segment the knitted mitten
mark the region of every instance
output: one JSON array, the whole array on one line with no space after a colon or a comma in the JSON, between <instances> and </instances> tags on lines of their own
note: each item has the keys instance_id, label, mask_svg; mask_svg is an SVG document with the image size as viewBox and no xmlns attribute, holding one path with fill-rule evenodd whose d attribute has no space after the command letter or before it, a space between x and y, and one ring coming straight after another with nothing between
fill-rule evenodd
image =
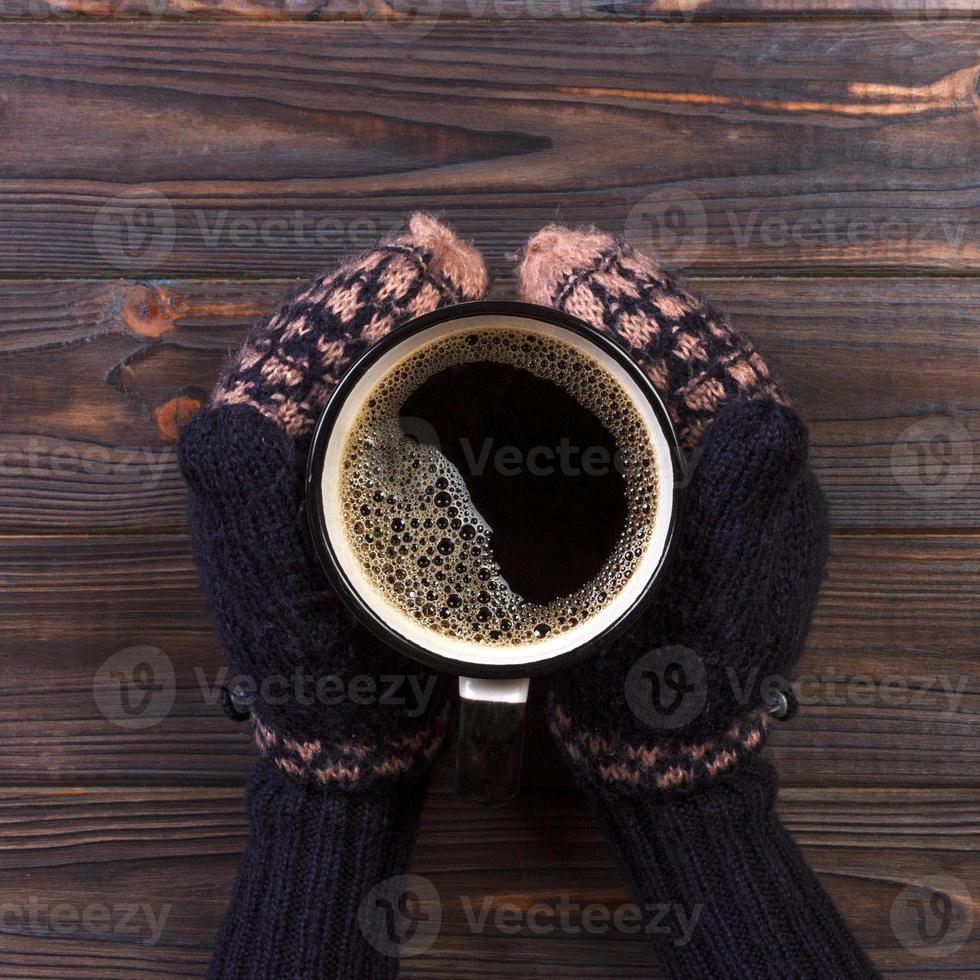
<instances>
[{"instance_id":1,"label":"knitted mitten","mask_svg":"<svg viewBox=\"0 0 980 980\"><path fill-rule=\"evenodd\" d=\"M313 553L303 506L306 454L316 418L344 370L370 345L402 321L451 303L481 298L487 285L482 259L432 218L415 214L405 235L307 285L253 332L223 374L206 409L183 428L179 462L190 487L189 524L208 605L239 692L250 692L250 713L260 762L247 788L249 838L209 975L213 978L379 980L398 971L389 944L370 943L358 923L358 907L374 886L405 869L430 763L445 734L450 703L446 683L387 650L359 627L330 589Z\"/></svg>"},{"instance_id":2,"label":"knitted mitten","mask_svg":"<svg viewBox=\"0 0 980 980\"><path fill-rule=\"evenodd\" d=\"M807 431L752 346L725 318L663 273L651 260L605 234L548 227L529 241L519 273L522 298L573 313L621 342L644 368L669 406L681 439L695 461L678 548L662 591L635 628L601 655L554 677L549 704L551 728L563 755L620 852L631 887L649 916L648 925L663 967L674 978L864 978L876 975L774 812L775 772L760 755L767 732L767 694L789 674L800 654L825 562L827 530L824 501L807 462Z\"/></svg>"}]
</instances>

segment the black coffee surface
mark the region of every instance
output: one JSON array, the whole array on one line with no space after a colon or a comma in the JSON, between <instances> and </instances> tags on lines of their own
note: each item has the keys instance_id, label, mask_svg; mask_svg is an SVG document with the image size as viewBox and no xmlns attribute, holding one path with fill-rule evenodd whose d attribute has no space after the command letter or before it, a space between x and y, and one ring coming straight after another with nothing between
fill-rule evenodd
<instances>
[{"instance_id":1,"label":"black coffee surface","mask_svg":"<svg viewBox=\"0 0 980 980\"><path fill-rule=\"evenodd\" d=\"M595 415L555 383L514 366L494 361L452 365L429 378L411 394L400 411L400 427L409 437L432 441L425 433L435 430L439 450L460 472L471 499L492 530L490 545L505 581L528 602L543 604L575 592L596 577L616 546L628 515L626 483L616 464L616 440Z\"/></svg>"}]
</instances>

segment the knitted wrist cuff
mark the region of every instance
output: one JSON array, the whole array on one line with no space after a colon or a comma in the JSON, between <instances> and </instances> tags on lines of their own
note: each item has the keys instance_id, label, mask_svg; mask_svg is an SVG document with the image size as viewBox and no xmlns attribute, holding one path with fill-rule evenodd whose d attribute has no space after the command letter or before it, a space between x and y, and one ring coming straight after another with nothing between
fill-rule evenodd
<instances>
[{"instance_id":1,"label":"knitted wrist cuff","mask_svg":"<svg viewBox=\"0 0 980 980\"><path fill-rule=\"evenodd\" d=\"M617 735L603 736L575 724L560 704L552 702L550 713L550 730L578 780L587 790L590 783L606 784L611 790L626 793L632 792L648 797L652 794L688 789L697 784L707 783L732 770L764 747L769 721L767 709L760 708L736 720L723 734L699 741L677 741L673 744L654 744L632 743Z\"/></svg>"},{"instance_id":2,"label":"knitted wrist cuff","mask_svg":"<svg viewBox=\"0 0 980 980\"><path fill-rule=\"evenodd\" d=\"M369 785L380 792L397 781L408 779L428 771L431 762L444 743L452 703L447 702L439 712L430 719L430 723L413 733L395 737L381 745L352 741L341 744L326 743L318 739L296 739L279 733L257 719L253 719L254 740L261 756L273 764L287 776L328 787L344 788Z\"/></svg>"},{"instance_id":3,"label":"knitted wrist cuff","mask_svg":"<svg viewBox=\"0 0 980 980\"><path fill-rule=\"evenodd\" d=\"M647 917L647 928L665 972L672 978L738 977L742 980L824 980L829 977L866 980L878 976L773 810L776 778L771 767L757 756L707 787L654 800L608 791L595 791L592 801L600 821L618 849L631 888Z\"/></svg>"},{"instance_id":4,"label":"knitted wrist cuff","mask_svg":"<svg viewBox=\"0 0 980 980\"><path fill-rule=\"evenodd\" d=\"M398 794L377 795L330 792L286 778L265 762L254 771L247 790L248 840L239 868L231 903L218 939L208 975L211 980L268 980L273 977L294 980L382 980L397 975L397 959L389 944L369 942L360 926L359 909L376 885L404 871L417 824L425 787L418 783Z\"/></svg>"}]
</instances>

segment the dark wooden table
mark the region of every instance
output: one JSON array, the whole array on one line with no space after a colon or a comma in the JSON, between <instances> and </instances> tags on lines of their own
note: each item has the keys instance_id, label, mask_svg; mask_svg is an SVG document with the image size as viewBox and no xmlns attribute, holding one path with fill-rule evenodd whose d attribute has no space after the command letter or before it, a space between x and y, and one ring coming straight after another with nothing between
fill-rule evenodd
<instances>
[{"instance_id":1,"label":"dark wooden table","mask_svg":"<svg viewBox=\"0 0 980 980\"><path fill-rule=\"evenodd\" d=\"M782 772L781 812L855 932L887 977L977 977L980 939L962 933L980 904L980 506L980 12L967 0L729 0L671 3L658 0L429 0L394 22L371 0L4 0L0 5L0 666L0 977L156 978L203 975L243 842L242 785L252 759L245 731L228 722L213 701L221 659L202 605L187 544L174 451L176 420L196 408L225 355L288 286L398 227L411 208L433 208L486 251L499 297L512 295L511 253L543 222L596 223L652 246L727 308L764 350L811 422L815 461L834 510L830 570L801 672L806 707L796 721L777 727L770 752ZM522 797L490 812L457 801L442 763L412 864L440 893L443 927L430 951L403 962L406 977L650 977L656 972L645 938L628 934L469 927L466 908L627 902L621 872L535 724ZM907 886L927 877L954 899L939 921ZM921 939L901 916L907 907L920 914Z\"/></svg>"}]
</instances>

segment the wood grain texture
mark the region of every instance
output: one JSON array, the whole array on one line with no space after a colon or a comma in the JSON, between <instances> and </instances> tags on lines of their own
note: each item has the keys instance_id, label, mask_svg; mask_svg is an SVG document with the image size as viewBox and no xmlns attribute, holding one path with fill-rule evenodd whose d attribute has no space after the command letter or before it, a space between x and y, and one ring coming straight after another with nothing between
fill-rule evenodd
<instances>
[{"instance_id":1,"label":"wood grain texture","mask_svg":"<svg viewBox=\"0 0 980 980\"><path fill-rule=\"evenodd\" d=\"M173 456L176 427L204 398L224 356L293 283L394 231L413 208L437 210L487 253L498 297L513 296L510 253L548 220L599 224L660 252L750 332L811 423L813 459L833 508L833 552L807 651L795 679L805 707L793 722L775 725L768 753L781 771L780 811L860 941L887 978L969 980L980 975L980 935L932 960L908 950L889 920L906 884L937 873L980 890L980 610L980 425L979 20L970 0L341 0L0 0L0 665L0 976L29 980L157 980L204 975L245 835L241 787L254 759L246 730L227 721L215 702L222 666L183 532L183 489ZM437 886L444 922L432 950L403 962L402 976L451 980L563 977L603 980L657 976L648 944L639 936L472 932L463 904L627 903L622 873L550 745L539 684L532 699L524 792L502 810L474 809L452 793L452 749L439 761L411 868ZM139 710L147 694L164 717L155 722Z\"/></svg>"},{"instance_id":2,"label":"wood grain texture","mask_svg":"<svg viewBox=\"0 0 980 980\"><path fill-rule=\"evenodd\" d=\"M894 18L913 27L945 19L970 19L975 9L971 0L795 0L791 7L783 0L579 0L407 0L5 0L0 9L0 18L94 19L298 21L383 21L409 40L426 24L452 20L504 21L581 20L592 22L659 19L688 24L724 19L780 18L807 15L837 15Z\"/></svg>"},{"instance_id":3,"label":"wood grain texture","mask_svg":"<svg viewBox=\"0 0 980 980\"><path fill-rule=\"evenodd\" d=\"M10 709L0 714L0 773L6 781L205 780L218 783L238 778L253 762L246 730L227 721L217 703L217 689L225 678L216 641L202 607L188 545L181 536L0 538L2 664L19 682L5 693ZM975 667L980 613L975 600L980 584L980 538L934 536L882 538L835 537L827 578L806 653L797 671L804 709L794 722L774 726L770 750L786 785L973 785L980 777L980 680ZM551 747L542 716L536 714L526 774L528 785L563 785L569 782ZM156 702L141 678L164 688ZM151 666L132 679L133 666L140 662ZM144 727L129 726L129 717L151 721ZM122 687L116 670L129 671Z\"/></svg>"},{"instance_id":4,"label":"wood grain texture","mask_svg":"<svg viewBox=\"0 0 980 980\"><path fill-rule=\"evenodd\" d=\"M61 976L71 961L72 977L201 976L245 838L241 789L196 787L47 789L12 786L0 790L0 906L7 912L0 940L0 973L26 978ZM406 977L552 977L556 970L587 978L648 977L657 975L646 939L638 935L562 931L537 934L526 925L512 934L497 927L495 912L511 907L525 912L537 903L583 908L594 903L613 910L631 901L610 848L597 829L584 799L572 790L530 790L504 808L489 810L459 803L449 787L449 766L442 764L427 802L410 869L436 886L443 918L437 940L426 954L403 962ZM977 790L850 790L785 789L781 795L780 812L862 944L888 976L921 976L924 961L906 949L890 927L890 909L904 886L937 869L966 883L980 875ZM939 961L944 978L980 968L980 942L975 938ZM71 934L62 934L51 911L62 902L75 911L79 927ZM100 906L110 910L107 924L85 929L82 914ZM492 912L481 932L470 921L484 906ZM124 909L138 909L123 929L120 924ZM572 929L582 921L574 910L568 915Z\"/></svg>"},{"instance_id":5,"label":"wood grain texture","mask_svg":"<svg viewBox=\"0 0 980 980\"><path fill-rule=\"evenodd\" d=\"M688 24L727 18L750 19L809 15L886 16L914 25L950 18L970 19L976 8L971 0L795 0L790 8L784 0L565 0L321 0L4 0L0 13L1 18L193 20L200 19L271 21L388 20L408 40L421 29L419 25L448 20L512 21L573 20L598 21L665 19Z\"/></svg>"},{"instance_id":6,"label":"wood grain texture","mask_svg":"<svg viewBox=\"0 0 980 980\"><path fill-rule=\"evenodd\" d=\"M250 322L273 309L292 281L192 281L2 282L0 291L0 530L62 531L180 529L184 521L184 487L176 465L171 409L193 411L213 382L223 358L241 342ZM980 410L976 380L980 370L980 281L969 279L908 280L818 279L721 279L694 279L693 285L731 313L736 323L751 335L795 398L810 425L814 464L829 499L835 528L976 528L980 522ZM511 298L516 294L510 269L501 264L493 295Z\"/></svg>"},{"instance_id":7,"label":"wood grain texture","mask_svg":"<svg viewBox=\"0 0 980 980\"><path fill-rule=\"evenodd\" d=\"M0 51L5 137L0 146L0 217L8 240L0 252L0 276L71 275L298 275L398 226L411 207L436 208L496 261L548 220L596 223L655 245L674 266L719 272L977 272L978 260L977 32L971 22L921 24L815 22L682 25L544 22L529 32L523 24L440 23L405 50L360 24L246 25L4 24Z\"/></svg>"}]
</instances>

